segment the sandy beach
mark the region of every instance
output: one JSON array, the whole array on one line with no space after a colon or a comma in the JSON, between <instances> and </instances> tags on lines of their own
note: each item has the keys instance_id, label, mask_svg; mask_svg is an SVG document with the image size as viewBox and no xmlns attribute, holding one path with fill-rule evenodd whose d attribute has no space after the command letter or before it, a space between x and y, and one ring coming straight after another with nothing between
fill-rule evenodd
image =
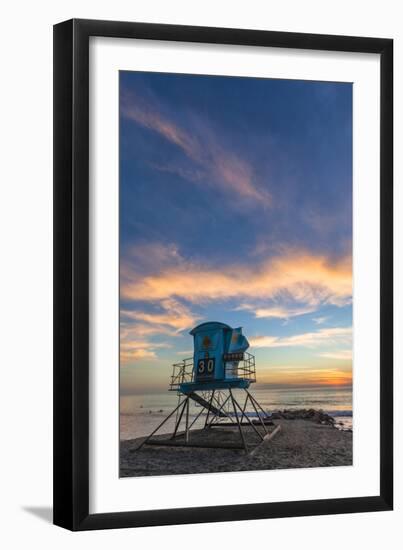
<instances>
[{"instance_id":1,"label":"sandy beach","mask_svg":"<svg viewBox=\"0 0 403 550\"><path fill-rule=\"evenodd\" d=\"M120 452L120 477L129 477L238 471L345 466L352 465L352 432L336 429L331 422L319 422L311 419L299 418L279 418L274 421L274 426L268 427L272 431L279 425L279 430L272 439L261 442L251 426L245 426L244 431L249 454L241 449L210 448L152 445L145 445L140 450L136 450L145 438L140 438L121 441ZM218 441L222 444L237 445L241 441L236 426L223 428L216 427L208 430L192 430L190 438L193 443L198 443ZM167 440L167 434L154 437L157 442Z\"/></svg>"}]
</instances>

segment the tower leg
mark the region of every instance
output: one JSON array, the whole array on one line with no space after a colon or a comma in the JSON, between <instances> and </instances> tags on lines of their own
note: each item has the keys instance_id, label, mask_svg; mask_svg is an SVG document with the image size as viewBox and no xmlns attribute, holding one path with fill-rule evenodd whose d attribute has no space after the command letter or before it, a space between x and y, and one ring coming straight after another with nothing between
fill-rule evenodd
<instances>
[{"instance_id":1,"label":"tower leg","mask_svg":"<svg viewBox=\"0 0 403 550\"><path fill-rule=\"evenodd\" d=\"M247 452L247 447L243 432L242 433L242 428L240 423L239 420L235 404L233 395L231 389L229 389L229 391L232 403L235 416L238 427L238 428L242 441L246 454Z\"/></svg>"},{"instance_id":2,"label":"tower leg","mask_svg":"<svg viewBox=\"0 0 403 550\"><path fill-rule=\"evenodd\" d=\"M186 404L186 419L185 436L185 440L187 444L189 440L189 399L188 397Z\"/></svg>"},{"instance_id":3,"label":"tower leg","mask_svg":"<svg viewBox=\"0 0 403 550\"><path fill-rule=\"evenodd\" d=\"M213 416L208 425L209 427L213 425L214 421L218 416L218 413L222 412L226 404L230 398L230 395L228 395L222 403L219 408L217 414ZM225 411L224 412L224 418L228 418L233 424L235 422L230 415L229 417Z\"/></svg>"},{"instance_id":4,"label":"tower leg","mask_svg":"<svg viewBox=\"0 0 403 550\"><path fill-rule=\"evenodd\" d=\"M147 443L154 434L166 423L168 419L172 417L174 413L178 410L183 403L182 402L178 404L178 405L158 426L136 449L131 449L130 453L141 449L143 445Z\"/></svg>"},{"instance_id":5,"label":"tower leg","mask_svg":"<svg viewBox=\"0 0 403 550\"><path fill-rule=\"evenodd\" d=\"M199 418L203 412L203 409L200 410L200 411L194 419L189 426L189 431L191 428Z\"/></svg>"},{"instance_id":6,"label":"tower leg","mask_svg":"<svg viewBox=\"0 0 403 550\"><path fill-rule=\"evenodd\" d=\"M245 390L247 393L253 406L260 421L266 433L267 433L267 430L263 420L262 419L257 409L257 406L260 410L261 410L266 417L267 415L267 414L262 408L259 404L250 393L246 390Z\"/></svg>"},{"instance_id":7,"label":"tower leg","mask_svg":"<svg viewBox=\"0 0 403 550\"><path fill-rule=\"evenodd\" d=\"M204 428L208 427L207 426L208 420L209 419L209 415L210 411L214 396L215 392L215 390L212 390L212 393L209 405L209 408L207 409L207 413Z\"/></svg>"},{"instance_id":8,"label":"tower leg","mask_svg":"<svg viewBox=\"0 0 403 550\"><path fill-rule=\"evenodd\" d=\"M171 437L171 439L174 439L178 430L183 414L186 407L188 403L189 399L189 397L186 397L185 401L183 402L183 406L181 411L173 433Z\"/></svg>"},{"instance_id":9,"label":"tower leg","mask_svg":"<svg viewBox=\"0 0 403 550\"><path fill-rule=\"evenodd\" d=\"M244 417L259 437L263 440L263 437L257 429L256 427L247 415L245 414L244 409L243 410L233 396L233 401L239 409L241 413L241 423L242 421L243 416Z\"/></svg>"}]
</instances>

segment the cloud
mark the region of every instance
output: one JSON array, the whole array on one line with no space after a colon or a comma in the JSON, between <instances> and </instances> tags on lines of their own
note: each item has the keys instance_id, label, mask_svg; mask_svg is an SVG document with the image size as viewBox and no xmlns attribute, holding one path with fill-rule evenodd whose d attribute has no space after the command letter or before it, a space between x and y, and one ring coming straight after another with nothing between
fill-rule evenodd
<instances>
[{"instance_id":1,"label":"cloud","mask_svg":"<svg viewBox=\"0 0 403 550\"><path fill-rule=\"evenodd\" d=\"M170 143L176 146L185 156L186 160L192 164L192 168L174 165L156 165L157 169L177 173L183 178L197 184L210 185L214 184L219 186L225 191L266 207L271 205L272 199L270 193L256 184L252 166L238 154L226 148L217 135L205 122L203 123L195 117L189 117L192 121L192 127L188 130L182 127L163 112L162 108L155 99L148 101L141 97L128 93L122 95L121 112L124 117L158 134Z\"/></svg>"},{"instance_id":2,"label":"cloud","mask_svg":"<svg viewBox=\"0 0 403 550\"><path fill-rule=\"evenodd\" d=\"M322 324L326 322L329 318L325 316L320 317L314 318L312 320L317 324Z\"/></svg>"},{"instance_id":3,"label":"cloud","mask_svg":"<svg viewBox=\"0 0 403 550\"><path fill-rule=\"evenodd\" d=\"M146 274L156 270L161 271L165 269L169 269L176 266L184 266L184 258L180 255L178 247L172 243L149 242L129 247L125 250L125 260L121 265L121 273L123 278L129 275L135 269L136 273L142 273Z\"/></svg>"},{"instance_id":4,"label":"cloud","mask_svg":"<svg viewBox=\"0 0 403 550\"><path fill-rule=\"evenodd\" d=\"M175 336L183 330L191 329L199 318L184 304L173 298L167 298L159 301L157 311L156 309L145 311L137 307L134 309L127 309L121 310L121 321L126 330L135 331L142 335L161 334L166 334L171 336Z\"/></svg>"},{"instance_id":5,"label":"cloud","mask_svg":"<svg viewBox=\"0 0 403 550\"><path fill-rule=\"evenodd\" d=\"M346 371L342 369L332 369L328 368L314 369L304 369L297 366L289 369L281 367L272 369L268 369L259 373L259 383L264 384L270 384L270 388L279 387L291 387L334 386L351 386L352 382L352 375L351 371Z\"/></svg>"},{"instance_id":6,"label":"cloud","mask_svg":"<svg viewBox=\"0 0 403 550\"><path fill-rule=\"evenodd\" d=\"M125 320L121 321L120 326L120 331L121 339L126 339L135 336L136 338L141 337L147 337L155 335L160 335L175 336L178 332L170 328L163 325L143 323L139 322L135 322L130 319L131 311L122 310L121 313L121 318L123 315Z\"/></svg>"},{"instance_id":7,"label":"cloud","mask_svg":"<svg viewBox=\"0 0 403 550\"><path fill-rule=\"evenodd\" d=\"M244 304L237 308L237 310L243 310L253 311L256 318L267 318L286 319L311 313L316 311L317 307L303 307L295 308L284 306L263 307L263 308L254 306L250 304Z\"/></svg>"},{"instance_id":8,"label":"cloud","mask_svg":"<svg viewBox=\"0 0 403 550\"><path fill-rule=\"evenodd\" d=\"M343 201L339 206L339 208L327 209L325 211L312 204L301 210L301 213L303 221L313 228L315 232L323 236L329 236L335 231L339 231L340 227L350 227L352 222L352 213L351 209L352 205L351 196L347 193L346 196L339 196ZM350 247L351 247L351 242L344 243Z\"/></svg>"},{"instance_id":9,"label":"cloud","mask_svg":"<svg viewBox=\"0 0 403 550\"><path fill-rule=\"evenodd\" d=\"M157 105L157 102L154 98L151 102L140 96L133 93L123 93L121 104L121 112L124 117L142 126L159 134L168 141L174 144L182 150L187 156L193 160L199 159L202 154L202 150L197 139L185 130L181 128L161 112L161 107Z\"/></svg>"},{"instance_id":10,"label":"cloud","mask_svg":"<svg viewBox=\"0 0 403 550\"><path fill-rule=\"evenodd\" d=\"M132 310L128 309L121 310L120 339L120 359L122 364L128 364L143 359L152 359L157 357L157 350L171 347L171 344L164 342L154 342L150 340L153 336L162 335L172 338L177 337L183 330L192 328L197 319L186 306L173 299L165 299L160 302L158 311L144 311L137 309Z\"/></svg>"},{"instance_id":11,"label":"cloud","mask_svg":"<svg viewBox=\"0 0 403 550\"><path fill-rule=\"evenodd\" d=\"M326 328L311 332L308 332L286 337L268 336L266 335L249 338L249 340L251 347L260 348L289 347L309 347L307 348L318 347L324 345L338 345L342 344L346 345L351 344L352 332L352 327L338 327L334 328Z\"/></svg>"},{"instance_id":12,"label":"cloud","mask_svg":"<svg viewBox=\"0 0 403 550\"><path fill-rule=\"evenodd\" d=\"M343 350L331 352L321 353L318 355L321 357L331 359L346 361L351 361L352 359L352 350L350 349L348 350Z\"/></svg>"},{"instance_id":13,"label":"cloud","mask_svg":"<svg viewBox=\"0 0 403 550\"><path fill-rule=\"evenodd\" d=\"M172 347L167 343L155 343L147 341L123 339L121 337L120 344L120 362L122 366L142 359L154 359L156 356L156 350L162 348L167 348Z\"/></svg>"},{"instance_id":14,"label":"cloud","mask_svg":"<svg viewBox=\"0 0 403 550\"><path fill-rule=\"evenodd\" d=\"M165 255L160 265L154 255L151 273L139 272L135 261L128 261L121 267L121 295L126 300L157 302L170 299L183 300L197 304L220 300L234 299L245 300L263 300L281 298L285 301L294 301L311 308L324 304L343 306L351 303L352 284L351 267L351 257L347 256L337 260L301 250L290 250L254 265L239 264L211 267L183 258L176 250L169 260ZM151 255L154 247L150 247Z\"/></svg>"},{"instance_id":15,"label":"cloud","mask_svg":"<svg viewBox=\"0 0 403 550\"><path fill-rule=\"evenodd\" d=\"M120 358L121 364L125 364L136 361L142 359L151 359L157 357L154 351L143 349L131 349L125 350L121 348L120 354Z\"/></svg>"},{"instance_id":16,"label":"cloud","mask_svg":"<svg viewBox=\"0 0 403 550\"><path fill-rule=\"evenodd\" d=\"M190 309L176 300L170 298L161 301L159 305L162 311L156 312L148 312L136 310L125 310L121 313L128 319L146 323L145 327L150 326L150 332L154 329L156 333L165 333L172 334L172 328L177 332L182 331L193 327L198 317L191 313Z\"/></svg>"}]
</instances>

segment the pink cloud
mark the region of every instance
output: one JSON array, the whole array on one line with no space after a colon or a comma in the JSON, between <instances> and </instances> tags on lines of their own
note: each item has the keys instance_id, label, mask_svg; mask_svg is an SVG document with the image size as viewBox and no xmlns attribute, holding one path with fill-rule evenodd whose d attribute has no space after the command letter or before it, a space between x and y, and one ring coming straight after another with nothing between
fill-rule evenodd
<instances>
[{"instance_id":1,"label":"pink cloud","mask_svg":"<svg viewBox=\"0 0 403 550\"><path fill-rule=\"evenodd\" d=\"M166 140L178 147L191 162L196 165L196 169L180 166L156 166L163 171L174 172L194 183L206 185L210 182L220 186L223 190L266 207L271 205L272 201L270 193L257 184L254 180L254 173L252 167L247 161L224 146L212 130L193 117L193 123L191 132L182 128L167 116L162 113L155 100L151 103L137 96L132 95L123 97L121 108L123 115L134 122L148 129L157 133Z\"/></svg>"}]
</instances>

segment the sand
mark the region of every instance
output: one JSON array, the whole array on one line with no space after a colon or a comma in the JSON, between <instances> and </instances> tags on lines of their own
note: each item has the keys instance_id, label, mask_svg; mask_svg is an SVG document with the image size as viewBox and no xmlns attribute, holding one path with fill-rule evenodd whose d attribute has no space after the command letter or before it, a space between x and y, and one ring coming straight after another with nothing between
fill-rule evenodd
<instances>
[{"instance_id":1,"label":"sand","mask_svg":"<svg viewBox=\"0 0 403 550\"><path fill-rule=\"evenodd\" d=\"M121 441L121 462L120 477L149 476L237 471L344 466L352 465L352 433L348 431L341 431L328 424L323 424L303 419L280 419L275 421L275 426L268 428L272 430L280 424L281 428L271 440L262 442L250 426L243 427L248 448L252 453L247 454L241 449L229 449L181 447L170 447L158 445L144 445L140 450L136 450L144 438ZM192 430L190 438L191 442L200 443L207 442L212 443L216 441L222 444L238 445L240 440L237 428L216 428L206 430ZM152 439L168 440L166 434Z\"/></svg>"}]
</instances>

